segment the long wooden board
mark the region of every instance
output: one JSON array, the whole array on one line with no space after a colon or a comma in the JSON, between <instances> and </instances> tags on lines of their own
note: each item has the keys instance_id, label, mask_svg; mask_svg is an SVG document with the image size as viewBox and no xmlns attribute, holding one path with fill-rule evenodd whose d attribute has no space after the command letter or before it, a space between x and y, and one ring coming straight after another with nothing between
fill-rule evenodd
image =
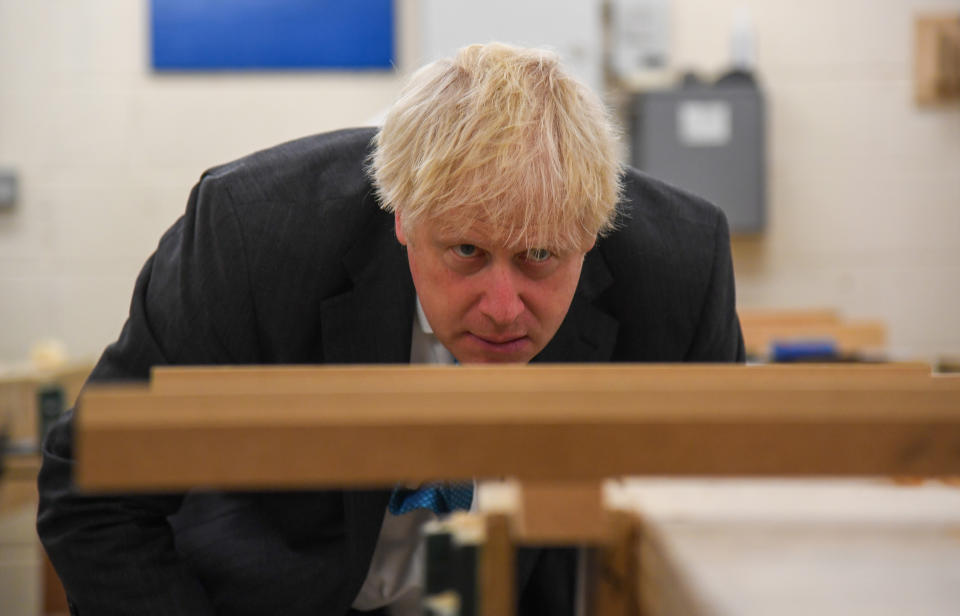
<instances>
[{"instance_id":1,"label":"long wooden board","mask_svg":"<svg viewBox=\"0 0 960 616\"><path fill-rule=\"evenodd\" d=\"M856 354L865 352L869 354L883 352L887 342L886 325L880 321L848 321L834 324L791 324L783 325L763 324L743 326L744 341L748 352L754 355L766 355L772 344L777 342L823 340L832 342L839 352L846 354Z\"/></svg>"},{"instance_id":2,"label":"long wooden board","mask_svg":"<svg viewBox=\"0 0 960 616\"><path fill-rule=\"evenodd\" d=\"M931 367L921 362L869 364L769 364L748 366L724 364L566 364L515 366L454 366L432 365L388 366L222 366L204 367L162 366L153 369L150 389L157 394L266 393L296 393L402 391L464 392L469 391L563 391L596 390L640 391L650 389L750 389L773 388L819 389L833 387L875 389L899 388L906 384L921 386L931 383Z\"/></svg>"},{"instance_id":3,"label":"long wooden board","mask_svg":"<svg viewBox=\"0 0 960 616\"><path fill-rule=\"evenodd\" d=\"M259 393L225 391L220 384L203 393L162 393L146 387L88 388L78 415L78 483L90 490L137 490L182 489L197 486L236 488L288 488L391 483L402 480L510 476L539 481L591 480L630 474L704 475L960 475L960 380L906 377L897 386L845 386L840 367L833 384L816 387L777 382L758 388L750 368L730 369L723 386L681 387L685 370L695 374L703 368L677 366L649 371L635 367L635 386L608 387L619 368L539 369L527 372L504 368L447 370L442 379L400 367L369 369L404 385L379 390L371 386L360 368L355 382L280 394L273 385ZM566 386L556 385L561 374Z\"/></svg>"},{"instance_id":4,"label":"long wooden board","mask_svg":"<svg viewBox=\"0 0 960 616\"><path fill-rule=\"evenodd\" d=\"M649 480L631 480L615 488L621 501L634 501L633 509L643 513L644 525L640 546L639 596L647 616L682 614L693 616L742 616L814 614L944 616L955 614L960 603L960 489L937 481L906 487L882 480Z\"/></svg>"}]
</instances>

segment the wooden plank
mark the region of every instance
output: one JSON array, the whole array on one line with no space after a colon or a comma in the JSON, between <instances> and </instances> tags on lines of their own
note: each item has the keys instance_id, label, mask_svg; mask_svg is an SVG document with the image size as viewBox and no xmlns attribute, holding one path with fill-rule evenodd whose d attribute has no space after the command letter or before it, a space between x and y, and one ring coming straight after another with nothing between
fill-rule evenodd
<instances>
[{"instance_id":1,"label":"wooden plank","mask_svg":"<svg viewBox=\"0 0 960 616\"><path fill-rule=\"evenodd\" d=\"M589 542L598 542L603 539L607 530L607 521L604 513L600 480L583 482L524 482L521 487L521 505L516 533L524 542L543 545L550 544L568 545Z\"/></svg>"},{"instance_id":2,"label":"wooden plank","mask_svg":"<svg viewBox=\"0 0 960 616\"><path fill-rule=\"evenodd\" d=\"M644 608L652 616L683 613L695 616L751 616L774 613L783 615L818 614L946 616L955 613L960 600L960 542L956 531L960 522L960 491L950 486L929 484L922 487L901 487L885 481L634 480L623 488L632 492L637 507L644 512L639 581Z\"/></svg>"},{"instance_id":3,"label":"wooden plank","mask_svg":"<svg viewBox=\"0 0 960 616\"><path fill-rule=\"evenodd\" d=\"M486 390L371 391L281 394L156 394L145 388L88 388L78 418L78 483L90 489L181 489L199 485L236 488L284 488L354 484L388 484L396 481L516 476L528 480L592 480L628 474L785 475L853 474L960 475L960 388L953 379L935 387L929 378L923 384L876 390L862 388L666 389L629 390L583 389L545 390L534 382L526 389L503 390L492 380Z\"/></svg>"},{"instance_id":4,"label":"wooden plank","mask_svg":"<svg viewBox=\"0 0 960 616\"><path fill-rule=\"evenodd\" d=\"M783 326L828 325L839 324L841 320L837 311L831 308L781 308L749 309L739 308L737 312L742 326Z\"/></svg>"},{"instance_id":5,"label":"wooden plank","mask_svg":"<svg viewBox=\"0 0 960 616\"><path fill-rule=\"evenodd\" d=\"M0 378L0 428L5 429L12 440L19 441L32 441L36 439L38 429L36 381L27 376Z\"/></svg>"},{"instance_id":6,"label":"wooden plank","mask_svg":"<svg viewBox=\"0 0 960 616\"><path fill-rule=\"evenodd\" d=\"M640 616L640 611L637 584L638 576L638 557L640 518L631 513L623 511L611 511L606 514L605 535L599 547L596 570L592 572L593 590L593 608L590 613L599 616Z\"/></svg>"},{"instance_id":7,"label":"wooden plank","mask_svg":"<svg viewBox=\"0 0 960 616\"><path fill-rule=\"evenodd\" d=\"M960 71L958 67L960 52L960 13L947 13L918 16L914 21L914 95L917 105L935 105L954 102L960 98Z\"/></svg>"},{"instance_id":8,"label":"wooden plank","mask_svg":"<svg viewBox=\"0 0 960 616\"><path fill-rule=\"evenodd\" d=\"M905 527L871 528L860 526L775 525L771 526L724 524L673 524L662 529L695 596L699 596L704 607L692 616L761 616L773 613L783 616L804 616L810 614L843 614L847 616L953 616L960 602L960 577L955 573L960 559L960 544L946 529ZM697 563L709 563L709 568Z\"/></svg>"},{"instance_id":9,"label":"wooden plank","mask_svg":"<svg viewBox=\"0 0 960 616\"><path fill-rule=\"evenodd\" d=\"M743 334L746 347L749 353L756 355L765 355L773 342L824 340L833 342L841 353L848 354L881 352L886 344L886 327L881 321L849 321L844 323L832 324L759 325L743 327Z\"/></svg>"},{"instance_id":10,"label":"wooden plank","mask_svg":"<svg viewBox=\"0 0 960 616\"><path fill-rule=\"evenodd\" d=\"M514 616L516 609L515 569L515 548L512 537L509 517L504 514L490 514L485 517L485 538L480 557L480 585L481 589L480 612L481 616Z\"/></svg>"},{"instance_id":11,"label":"wooden plank","mask_svg":"<svg viewBox=\"0 0 960 616\"><path fill-rule=\"evenodd\" d=\"M42 386L58 385L64 388L64 405L69 408L77 398L92 366L85 363L66 364L57 370L45 371L24 367L10 370L0 374L0 430L5 427L11 440L22 442L36 441L39 427L37 390Z\"/></svg>"},{"instance_id":12,"label":"wooden plank","mask_svg":"<svg viewBox=\"0 0 960 616\"><path fill-rule=\"evenodd\" d=\"M867 364L772 364L747 366L728 364L585 364L485 366L275 366L155 367L152 373L151 388L154 393L175 394L231 393L236 394L345 392L353 391L414 392L426 389L438 392L482 392L494 387L500 391L574 391L587 389L634 390L677 388L686 389L820 388L842 386L846 388L899 388L906 380L918 384L926 383L931 374L931 366L922 362Z\"/></svg>"},{"instance_id":13,"label":"wooden plank","mask_svg":"<svg viewBox=\"0 0 960 616\"><path fill-rule=\"evenodd\" d=\"M40 464L39 456L33 455L8 455L3 460L4 469L0 481L0 513L6 513L30 505L35 506L37 499L37 492L36 479Z\"/></svg>"},{"instance_id":14,"label":"wooden plank","mask_svg":"<svg viewBox=\"0 0 960 616\"><path fill-rule=\"evenodd\" d=\"M960 386L960 373L950 373L946 374L937 374L932 376L928 383L928 386L933 389L950 390L957 390Z\"/></svg>"}]
</instances>

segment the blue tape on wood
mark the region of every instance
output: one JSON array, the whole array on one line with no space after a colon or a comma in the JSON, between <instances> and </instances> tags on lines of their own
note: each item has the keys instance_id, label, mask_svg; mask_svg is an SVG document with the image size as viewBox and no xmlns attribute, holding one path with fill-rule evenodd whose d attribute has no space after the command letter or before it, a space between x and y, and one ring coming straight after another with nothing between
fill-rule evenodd
<instances>
[{"instance_id":1,"label":"blue tape on wood","mask_svg":"<svg viewBox=\"0 0 960 616\"><path fill-rule=\"evenodd\" d=\"M831 340L800 340L796 341L776 341L772 344L770 361L777 362L814 361L829 361L838 359L839 355L836 343Z\"/></svg>"},{"instance_id":2,"label":"blue tape on wood","mask_svg":"<svg viewBox=\"0 0 960 616\"><path fill-rule=\"evenodd\" d=\"M178 71L209 70L392 69L394 64L394 8L391 0L151 0L151 48L153 69Z\"/></svg>"}]
</instances>

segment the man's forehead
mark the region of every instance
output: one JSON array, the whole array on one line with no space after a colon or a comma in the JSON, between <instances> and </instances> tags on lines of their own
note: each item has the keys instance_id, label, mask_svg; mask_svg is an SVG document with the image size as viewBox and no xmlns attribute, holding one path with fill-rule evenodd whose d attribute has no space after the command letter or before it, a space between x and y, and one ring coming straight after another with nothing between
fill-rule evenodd
<instances>
[{"instance_id":1,"label":"man's forehead","mask_svg":"<svg viewBox=\"0 0 960 616\"><path fill-rule=\"evenodd\" d=\"M473 201L455 200L435 203L409 222L408 232L415 232L416 228L425 228L435 240L460 243L470 243L485 247L492 245L520 250L543 248L558 254L566 253L587 252L596 240L596 232L591 233L578 212L562 212L552 202L541 200L501 199Z\"/></svg>"},{"instance_id":2,"label":"man's forehead","mask_svg":"<svg viewBox=\"0 0 960 616\"><path fill-rule=\"evenodd\" d=\"M542 225L523 225L521 221L495 223L484 218L458 217L454 220L434 219L430 227L435 238L447 242L468 243L483 246L494 245L501 248L524 250L532 248L556 248L558 231Z\"/></svg>"}]
</instances>

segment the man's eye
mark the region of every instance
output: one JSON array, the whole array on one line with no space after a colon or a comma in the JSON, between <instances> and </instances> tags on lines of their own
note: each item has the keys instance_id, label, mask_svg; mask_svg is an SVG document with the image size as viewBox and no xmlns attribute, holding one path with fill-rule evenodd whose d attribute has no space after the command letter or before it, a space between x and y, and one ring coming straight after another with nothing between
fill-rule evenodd
<instances>
[{"instance_id":1,"label":"man's eye","mask_svg":"<svg viewBox=\"0 0 960 616\"><path fill-rule=\"evenodd\" d=\"M477 247L475 245L467 244L461 244L453 247L452 249L455 254L460 257L466 258L470 258L476 256L478 251Z\"/></svg>"},{"instance_id":2,"label":"man's eye","mask_svg":"<svg viewBox=\"0 0 960 616\"><path fill-rule=\"evenodd\" d=\"M527 250L524 256L525 260L537 263L546 261L553 255L548 249L540 248L532 248Z\"/></svg>"}]
</instances>

